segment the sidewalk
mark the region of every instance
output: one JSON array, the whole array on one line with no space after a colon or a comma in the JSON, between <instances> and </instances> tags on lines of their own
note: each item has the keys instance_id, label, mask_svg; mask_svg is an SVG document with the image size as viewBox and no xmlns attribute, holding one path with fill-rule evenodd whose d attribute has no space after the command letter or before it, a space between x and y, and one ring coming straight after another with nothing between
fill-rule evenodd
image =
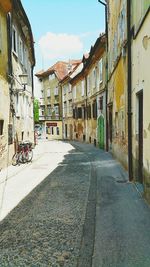
<instances>
[{"instance_id":1,"label":"sidewalk","mask_svg":"<svg viewBox=\"0 0 150 267\"><path fill-rule=\"evenodd\" d=\"M5 218L10 211L26 196L40 183L59 165L59 163L63 161L65 155L69 153L70 150L74 149L70 144L64 143L60 141L56 141L38 140L38 144L33 151L33 159L31 163L26 164L22 164L19 166L9 166L8 168L4 169L0 172L0 221Z\"/></svg>"}]
</instances>

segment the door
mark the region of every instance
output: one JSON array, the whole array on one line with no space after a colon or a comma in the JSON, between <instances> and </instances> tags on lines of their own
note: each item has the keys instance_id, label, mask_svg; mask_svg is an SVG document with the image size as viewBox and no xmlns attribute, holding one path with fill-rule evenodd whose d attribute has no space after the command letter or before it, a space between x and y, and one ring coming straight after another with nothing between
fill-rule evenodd
<instances>
[{"instance_id":1,"label":"door","mask_svg":"<svg viewBox=\"0 0 150 267\"><path fill-rule=\"evenodd\" d=\"M141 183L143 183L143 91L142 91L137 95L138 97L138 181Z\"/></svg>"},{"instance_id":2,"label":"door","mask_svg":"<svg viewBox=\"0 0 150 267\"><path fill-rule=\"evenodd\" d=\"M111 148L112 142L112 105L109 105L108 110L108 134L109 144L109 148Z\"/></svg>"},{"instance_id":3,"label":"door","mask_svg":"<svg viewBox=\"0 0 150 267\"><path fill-rule=\"evenodd\" d=\"M101 115L98 120L98 131L99 143L99 147L102 149L104 149L104 117Z\"/></svg>"},{"instance_id":4,"label":"door","mask_svg":"<svg viewBox=\"0 0 150 267\"><path fill-rule=\"evenodd\" d=\"M65 137L67 140L67 124L65 124Z\"/></svg>"},{"instance_id":5,"label":"door","mask_svg":"<svg viewBox=\"0 0 150 267\"><path fill-rule=\"evenodd\" d=\"M74 139L73 138L73 127L71 123L70 125L70 140Z\"/></svg>"}]
</instances>

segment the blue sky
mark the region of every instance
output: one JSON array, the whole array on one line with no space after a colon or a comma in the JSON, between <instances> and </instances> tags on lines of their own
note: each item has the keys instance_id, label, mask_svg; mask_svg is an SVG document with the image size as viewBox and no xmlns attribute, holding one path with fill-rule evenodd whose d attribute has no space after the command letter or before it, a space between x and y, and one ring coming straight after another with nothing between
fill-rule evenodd
<instances>
[{"instance_id":1,"label":"blue sky","mask_svg":"<svg viewBox=\"0 0 150 267\"><path fill-rule=\"evenodd\" d=\"M104 9L103 5L99 4L97 0L37 0L22 0L23 6L26 12L31 24L35 42L36 66L35 71L38 71L42 69L46 69L59 60L63 60L76 59L82 58L83 53L87 53L90 49L91 45L93 45L101 32L104 32Z\"/></svg>"}]
</instances>

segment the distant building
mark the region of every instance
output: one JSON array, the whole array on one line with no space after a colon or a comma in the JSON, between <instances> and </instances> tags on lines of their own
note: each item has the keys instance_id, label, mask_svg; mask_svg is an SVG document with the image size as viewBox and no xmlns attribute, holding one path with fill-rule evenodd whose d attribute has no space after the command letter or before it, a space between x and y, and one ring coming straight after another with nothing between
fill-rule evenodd
<instances>
[{"instance_id":1,"label":"distant building","mask_svg":"<svg viewBox=\"0 0 150 267\"><path fill-rule=\"evenodd\" d=\"M73 101L72 99L73 111L73 117L74 121L73 136L75 140L84 141L97 145L101 148L105 148L106 142L106 136L105 109L106 105L105 104L106 100L105 98L106 80L106 76L105 68L106 70L105 53L106 39L105 35L101 35L96 41L93 47L92 46L88 56L84 55L82 61L83 67L81 71L71 79L70 83L72 84L72 93Z\"/></svg>"},{"instance_id":2,"label":"distant building","mask_svg":"<svg viewBox=\"0 0 150 267\"><path fill-rule=\"evenodd\" d=\"M66 62L59 61L47 70L36 73L36 77L37 77L39 82L41 85L41 99L39 100L40 104L40 107L39 122L44 130L46 135L46 138L50 140L57 139L62 139L62 94L61 89L59 85L59 83L68 73L68 63Z\"/></svg>"},{"instance_id":3,"label":"distant building","mask_svg":"<svg viewBox=\"0 0 150 267\"><path fill-rule=\"evenodd\" d=\"M73 138L73 105L72 98L73 100L72 91L72 86L70 82L71 79L81 71L83 65L81 62L81 60L72 60L71 62L70 60L69 66L71 66L71 68L69 68L68 73L64 78L64 79L60 81L60 83L62 94L62 109L63 127L63 139L72 140Z\"/></svg>"}]
</instances>

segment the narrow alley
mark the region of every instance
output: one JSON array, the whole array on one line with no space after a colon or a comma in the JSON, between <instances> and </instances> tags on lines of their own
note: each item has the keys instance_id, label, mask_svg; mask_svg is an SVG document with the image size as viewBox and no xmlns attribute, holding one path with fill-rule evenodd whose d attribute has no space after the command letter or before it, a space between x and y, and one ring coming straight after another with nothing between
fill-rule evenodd
<instances>
[{"instance_id":1,"label":"narrow alley","mask_svg":"<svg viewBox=\"0 0 150 267\"><path fill-rule=\"evenodd\" d=\"M43 166L43 173L40 174L43 178L35 188L24 198L0 223L0 267L8 266L15 267L25 266L84 267L150 267L150 245L149 247L150 233L148 230L150 225L150 211L149 207L135 187L134 183L128 183L127 174L121 166L110 154L99 149L90 144L82 144L78 142L46 141L40 140L37 148L39 152L34 151L36 156L32 163L28 164L22 170L19 165L13 168L20 168L20 170L10 178L15 184L15 180L18 174L21 180L26 174L27 180L21 187L28 187L29 180L27 176L27 171L31 181L38 177L39 167L42 172L41 162L47 158L48 165ZM60 159L52 170L51 165L55 163L54 158ZM48 148L44 151L40 150L44 146Z\"/></svg>"}]
</instances>

